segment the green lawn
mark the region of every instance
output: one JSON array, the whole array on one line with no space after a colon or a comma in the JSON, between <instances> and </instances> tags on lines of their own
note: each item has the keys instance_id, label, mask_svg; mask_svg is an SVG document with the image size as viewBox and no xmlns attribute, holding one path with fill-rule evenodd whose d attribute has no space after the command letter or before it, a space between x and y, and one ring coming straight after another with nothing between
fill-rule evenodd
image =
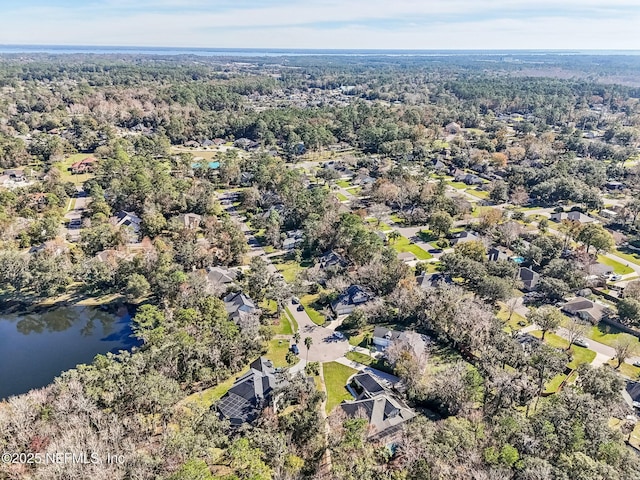
<instances>
[{"instance_id":1,"label":"green lawn","mask_svg":"<svg viewBox=\"0 0 640 480\"><path fill-rule=\"evenodd\" d=\"M325 324L325 317L314 307L317 307L316 301L320 295L318 294L308 294L300 297L300 302L304 307L307 314L314 323L321 326Z\"/></svg>"},{"instance_id":2,"label":"green lawn","mask_svg":"<svg viewBox=\"0 0 640 480\"><path fill-rule=\"evenodd\" d=\"M482 213L484 211L492 209L492 207L478 207L474 209L471 214L471 217L475 218L479 218Z\"/></svg>"},{"instance_id":3,"label":"green lawn","mask_svg":"<svg viewBox=\"0 0 640 480\"><path fill-rule=\"evenodd\" d=\"M248 365L242 369L242 371L214 387L209 388L200 392L195 393L185 398L184 403L186 404L194 402L206 408L210 407L212 405L217 401L230 389L237 378L245 374L249 369Z\"/></svg>"},{"instance_id":4,"label":"green lawn","mask_svg":"<svg viewBox=\"0 0 640 480\"><path fill-rule=\"evenodd\" d=\"M509 327L513 330L519 330L523 327L518 324L520 322L525 322L525 326L530 324L526 319L526 318L516 312L513 312L509 321L509 311L507 305L502 302L499 302L500 310L495 316L502 321L505 325Z\"/></svg>"},{"instance_id":5,"label":"green lawn","mask_svg":"<svg viewBox=\"0 0 640 480\"><path fill-rule=\"evenodd\" d=\"M268 350L265 355L268 359L272 361L275 367L284 367L288 366L286 360L286 356L289 350L290 346L289 341L275 339L268 342Z\"/></svg>"},{"instance_id":6,"label":"green lawn","mask_svg":"<svg viewBox=\"0 0 640 480\"><path fill-rule=\"evenodd\" d=\"M608 266L612 267L616 274L624 275L629 274L634 272L634 269L630 267L602 255L598 255L598 261Z\"/></svg>"},{"instance_id":7,"label":"green lawn","mask_svg":"<svg viewBox=\"0 0 640 480\"><path fill-rule=\"evenodd\" d=\"M459 189L465 189L468 187L465 183L461 182L451 181L446 181L446 183L454 188Z\"/></svg>"},{"instance_id":8,"label":"green lawn","mask_svg":"<svg viewBox=\"0 0 640 480\"><path fill-rule=\"evenodd\" d=\"M347 380L359 371L336 362L323 363L324 380L327 391L326 411L329 413L344 400L353 400L353 398L346 388Z\"/></svg>"},{"instance_id":9,"label":"green lawn","mask_svg":"<svg viewBox=\"0 0 640 480\"><path fill-rule=\"evenodd\" d=\"M276 301L264 299L263 301L259 303L259 306L262 311L267 314L275 314L277 311L277 305Z\"/></svg>"},{"instance_id":10,"label":"green lawn","mask_svg":"<svg viewBox=\"0 0 640 480\"><path fill-rule=\"evenodd\" d=\"M591 339L600 343L613 347L618 339L625 337L628 337L638 343L637 338L632 335L623 332L613 326L602 323L591 327L588 331L586 336ZM640 343L638 347L640 354Z\"/></svg>"},{"instance_id":11,"label":"green lawn","mask_svg":"<svg viewBox=\"0 0 640 480\"><path fill-rule=\"evenodd\" d=\"M334 183L339 186L343 188L347 188L352 187L352 185L350 181L348 180L338 180Z\"/></svg>"},{"instance_id":12,"label":"green lawn","mask_svg":"<svg viewBox=\"0 0 640 480\"><path fill-rule=\"evenodd\" d=\"M346 196L339 192L337 192L336 195L339 201L346 201L349 199Z\"/></svg>"},{"instance_id":13,"label":"green lawn","mask_svg":"<svg viewBox=\"0 0 640 480\"><path fill-rule=\"evenodd\" d=\"M640 253L630 249L621 248L615 250L611 253L639 266L640 264Z\"/></svg>"},{"instance_id":14,"label":"green lawn","mask_svg":"<svg viewBox=\"0 0 640 480\"><path fill-rule=\"evenodd\" d=\"M294 282L297 274L304 269L296 262L291 260L280 263L274 263L274 265L278 271L282 274L286 282L290 283Z\"/></svg>"},{"instance_id":15,"label":"green lawn","mask_svg":"<svg viewBox=\"0 0 640 480\"><path fill-rule=\"evenodd\" d=\"M576 380L577 376L577 372L572 372L568 377L564 374L559 374L552 378L545 386L545 393L557 393L558 389L564 380L567 379L567 384L572 383Z\"/></svg>"},{"instance_id":16,"label":"green lawn","mask_svg":"<svg viewBox=\"0 0 640 480\"><path fill-rule=\"evenodd\" d=\"M569 367L574 369L583 364L589 364L596 358L596 352L585 348L574 345L572 345L571 350L572 360L568 365ZM545 342L551 346L564 350L566 350L569 344L567 340L555 334L548 332L545 337ZM529 332L538 338L541 338L543 332L539 331Z\"/></svg>"},{"instance_id":17,"label":"green lawn","mask_svg":"<svg viewBox=\"0 0 640 480\"><path fill-rule=\"evenodd\" d=\"M432 255L420 247L416 245L411 243L410 240L402 236L394 241L391 245L398 253L403 252L410 252L414 254L418 260L427 260L433 258Z\"/></svg>"},{"instance_id":18,"label":"green lawn","mask_svg":"<svg viewBox=\"0 0 640 480\"><path fill-rule=\"evenodd\" d=\"M389 365L383 360L377 359L365 354L358 352L349 351L345 355L346 358L356 362L387 373L393 374L393 368Z\"/></svg>"},{"instance_id":19,"label":"green lawn","mask_svg":"<svg viewBox=\"0 0 640 480\"><path fill-rule=\"evenodd\" d=\"M365 343L365 336L370 333L371 337L374 329L373 325L367 325L358 331L344 332L347 335L349 344L355 346L359 346L365 348L369 347Z\"/></svg>"},{"instance_id":20,"label":"green lawn","mask_svg":"<svg viewBox=\"0 0 640 480\"><path fill-rule=\"evenodd\" d=\"M403 224L405 220L396 214L392 214L389 218L395 223L399 224Z\"/></svg>"},{"instance_id":21,"label":"green lawn","mask_svg":"<svg viewBox=\"0 0 640 480\"><path fill-rule=\"evenodd\" d=\"M362 188L360 187L351 187L347 189L346 189L349 193L355 196L359 196L362 191Z\"/></svg>"},{"instance_id":22,"label":"green lawn","mask_svg":"<svg viewBox=\"0 0 640 480\"><path fill-rule=\"evenodd\" d=\"M640 368L627 363L623 362L619 368L615 370L625 377L634 380L638 380L640 376ZM618 362L614 358L607 363L612 367L615 368Z\"/></svg>"},{"instance_id":23,"label":"green lawn","mask_svg":"<svg viewBox=\"0 0 640 480\"><path fill-rule=\"evenodd\" d=\"M292 333L298 330L299 328L298 324L288 307L285 308L285 313L288 318L291 328L293 332Z\"/></svg>"},{"instance_id":24,"label":"green lawn","mask_svg":"<svg viewBox=\"0 0 640 480\"><path fill-rule=\"evenodd\" d=\"M273 325L273 331L275 335L292 335L293 331L292 324L290 320L289 316L286 312L281 315L278 323Z\"/></svg>"},{"instance_id":25,"label":"green lawn","mask_svg":"<svg viewBox=\"0 0 640 480\"><path fill-rule=\"evenodd\" d=\"M482 199L487 199L489 196L489 192L482 190L473 189L469 189L465 192L475 197Z\"/></svg>"},{"instance_id":26,"label":"green lawn","mask_svg":"<svg viewBox=\"0 0 640 480\"><path fill-rule=\"evenodd\" d=\"M435 242L439 240L439 237L435 235L432 231L428 230L422 230L418 231L417 236L418 237L424 242ZM435 247L433 248L437 248L439 247Z\"/></svg>"},{"instance_id":27,"label":"green lawn","mask_svg":"<svg viewBox=\"0 0 640 480\"><path fill-rule=\"evenodd\" d=\"M90 173L84 174L72 174L69 169L72 164L92 156L92 154L82 153L77 153L66 158L61 162L54 163L53 166L59 169L61 173L61 179L65 182L71 182L77 185L81 185L94 176Z\"/></svg>"}]
</instances>

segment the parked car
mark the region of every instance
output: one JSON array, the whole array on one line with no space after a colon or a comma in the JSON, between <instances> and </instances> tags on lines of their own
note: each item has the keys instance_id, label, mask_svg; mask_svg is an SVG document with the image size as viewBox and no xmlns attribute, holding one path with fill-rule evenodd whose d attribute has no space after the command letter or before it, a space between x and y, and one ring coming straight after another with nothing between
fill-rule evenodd
<instances>
[{"instance_id":1,"label":"parked car","mask_svg":"<svg viewBox=\"0 0 640 480\"><path fill-rule=\"evenodd\" d=\"M303 311L304 311L304 306L301 304L299 304L296 310L300 312Z\"/></svg>"},{"instance_id":2,"label":"parked car","mask_svg":"<svg viewBox=\"0 0 640 480\"><path fill-rule=\"evenodd\" d=\"M640 367L640 360L637 360L633 362L633 366Z\"/></svg>"},{"instance_id":3,"label":"parked car","mask_svg":"<svg viewBox=\"0 0 640 480\"><path fill-rule=\"evenodd\" d=\"M586 348L589 348L589 343L584 338L580 337L581 338L576 339L573 343L578 346Z\"/></svg>"},{"instance_id":4,"label":"parked car","mask_svg":"<svg viewBox=\"0 0 640 480\"><path fill-rule=\"evenodd\" d=\"M622 280L622 275L618 274L614 274L609 277L610 281L617 281Z\"/></svg>"},{"instance_id":5,"label":"parked car","mask_svg":"<svg viewBox=\"0 0 640 480\"><path fill-rule=\"evenodd\" d=\"M296 355L300 354L299 353L299 349L297 345L298 344L293 344L290 348L291 352L292 352Z\"/></svg>"},{"instance_id":6,"label":"parked car","mask_svg":"<svg viewBox=\"0 0 640 480\"><path fill-rule=\"evenodd\" d=\"M296 297L295 296L291 298L292 305L293 304L299 304L300 302L300 300Z\"/></svg>"},{"instance_id":7,"label":"parked car","mask_svg":"<svg viewBox=\"0 0 640 480\"><path fill-rule=\"evenodd\" d=\"M343 334L340 332L335 331L333 335L336 336L334 337L341 340L345 338Z\"/></svg>"}]
</instances>

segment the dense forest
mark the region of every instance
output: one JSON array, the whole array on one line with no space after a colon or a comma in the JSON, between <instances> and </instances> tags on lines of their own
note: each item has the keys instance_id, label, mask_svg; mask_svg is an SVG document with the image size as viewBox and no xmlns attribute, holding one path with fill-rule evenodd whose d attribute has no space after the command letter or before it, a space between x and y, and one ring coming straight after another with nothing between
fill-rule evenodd
<instances>
[{"instance_id":1,"label":"dense forest","mask_svg":"<svg viewBox=\"0 0 640 480\"><path fill-rule=\"evenodd\" d=\"M490 247L505 248L541 276L539 301L525 317L545 334L560 326L558 302L588 286L586 271L603 254L639 242L640 57L523 56L515 61L492 57L298 57L253 59L95 55L7 55L0 58L0 218L0 308L16 310L72 293L89 299L112 295L136 308L132 329L143 345L132 350L99 355L91 363L63 373L50 385L0 402L0 452L119 452L125 461L113 464L0 464L0 478L69 479L267 480L309 478L399 480L438 479L591 480L640 479L639 452L628 444L632 409L621 399L625 381L610 365L577 364L572 338L566 350L541 342L525 350L500 314L522 285L518 265L506 259L487 261ZM434 343L425 359L391 349L383 364L403 385L398 394L418 414L403 426L393 447L371 441L367 420L324 409L331 394L313 362L278 388L278 412L267 408L255 422L234 426L197 398L241 374L260 355L270 356L274 340L301 333L278 331L293 297L314 296L314 313L331 321L331 306L354 283L376 298L349 314L338 329L353 337L387 325L429 336ZM439 256L436 261L403 262L400 228L379 234L386 223L415 229ZM613 200L617 219L584 226L525 216L540 208L594 215ZM281 251L294 234L301 240L283 257L298 269L293 277L270 270L269 256L251 256L251 235L269 253ZM617 305L617 318L631 329L640 325L640 289L635 281ZM233 319L224 301L227 292L244 292L262 309L260 314ZM239 269L232 290L206 280L210 268ZM417 286L416 275L435 272L451 280L426 290ZM89 198L74 236L67 215L79 198ZM569 366L573 381L549 396L546 386ZM348 266L322 268L326 252L338 252ZM475 241L456 244L457 227L474 228ZM477 190L452 191L470 175L483 184ZM78 174L83 157L91 157L91 169ZM345 170L362 183L342 184ZM444 349L449 353L445 367L436 360ZM617 357L621 363L632 356L630 348ZM289 351L287 367L299 360ZM122 227L121 217L137 228ZM606 190L621 187L618 197Z\"/></svg>"}]
</instances>

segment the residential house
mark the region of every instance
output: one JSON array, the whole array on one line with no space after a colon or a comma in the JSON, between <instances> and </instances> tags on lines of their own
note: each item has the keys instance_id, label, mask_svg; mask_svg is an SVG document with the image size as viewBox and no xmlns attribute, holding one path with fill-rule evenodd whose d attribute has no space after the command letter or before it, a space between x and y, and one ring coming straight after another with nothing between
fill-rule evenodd
<instances>
[{"instance_id":1,"label":"residential house","mask_svg":"<svg viewBox=\"0 0 640 480\"><path fill-rule=\"evenodd\" d=\"M229 269L222 267L207 267L206 280L215 286L219 286L225 288L233 285L237 277L237 271Z\"/></svg>"},{"instance_id":2,"label":"residential house","mask_svg":"<svg viewBox=\"0 0 640 480\"><path fill-rule=\"evenodd\" d=\"M499 247L493 247L488 251L487 255L489 261L508 260L510 259L510 255L508 254L506 250L498 248Z\"/></svg>"},{"instance_id":3,"label":"residential house","mask_svg":"<svg viewBox=\"0 0 640 480\"><path fill-rule=\"evenodd\" d=\"M384 383L369 373L362 373L353 377L350 386L358 393L355 401L344 402L339 406L349 418L364 418L369 422L368 437L369 441L376 441L388 445L396 443L400 439L403 428L403 424L417 415L395 395L382 384Z\"/></svg>"},{"instance_id":4,"label":"residential house","mask_svg":"<svg viewBox=\"0 0 640 480\"><path fill-rule=\"evenodd\" d=\"M608 209L602 209L599 211L599 215L604 218L609 219L614 219L618 216L618 212Z\"/></svg>"},{"instance_id":5,"label":"residential house","mask_svg":"<svg viewBox=\"0 0 640 480\"><path fill-rule=\"evenodd\" d=\"M523 350L526 354L530 354L535 348L539 346L542 342L541 340L528 333L524 334L520 334L516 335L515 339L520 345Z\"/></svg>"},{"instance_id":6,"label":"residential house","mask_svg":"<svg viewBox=\"0 0 640 480\"><path fill-rule=\"evenodd\" d=\"M610 190L622 190L625 188L625 184L621 182L617 181L610 181L606 182L605 187Z\"/></svg>"},{"instance_id":7,"label":"residential house","mask_svg":"<svg viewBox=\"0 0 640 480\"><path fill-rule=\"evenodd\" d=\"M462 130L461 126L457 123L456 122L452 122L448 124L444 127L444 128L446 132L447 133L451 135L455 135L459 134Z\"/></svg>"},{"instance_id":8,"label":"residential house","mask_svg":"<svg viewBox=\"0 0 640 480\"><path fill-rule=\"evenodd\" d=\"M193 148L199 148L200 146L199 142L192 140L188 141L183 143L185 144L182 144L186 147Z\"/></svg>"},{"instance_id":9,"label":"residential house","mask_svg":"<svg viewBox=\"0 0 640 480\"><path fill-rule=\"evenodd\" d=\"M540 278L539 274L531 269L526 267L521 267L519 270L519 278L523 283L523 289L526 291L534 291L536 288Z\"/></svg>"},{"instance_id":10,"label":"residential house","mask_svg":"<svg viewBox=\"0 0 640 480\"><path fill-rule=\"evenodd\" d=\"M198 229L202 220L202 216L198 214L192 213L188 213L184 214L181 214L179 217L181 224L187 229L194 229L192 230Z\"/></svg>"},{"instance_id":11,"label":"residential house","mask_svg":"<svg viewBox=\"0 0 640 480\"><path fill-rule=\"evenodd\" d=\"M438 159L434 159L432 162L432 168L433 166L434 170L439 171L445 170L447 167L447 165L440 160Z\"/></svg>"},{"instance_id":12,"label":"residential house","mask_svg":"<svg viewBox=\"0 0 640 480\"><path fill-rule=\"evenodd\" d=\"M416 280L421 289L425 289L435 288L443 283L449 284L453 283L451 279L448 275L441 273L424 273L416 277Z\"/></svg>"},{"instance_id":13,"label":"residential house","mask_svg":"<svg viewBox=\"0 0 640 480\"><path fill-rule=\"evenodd\" d=\"M362 185L360 186L369 185L375 183L375 178L363 173L359 173L353 178L352 183L355 185Z\"/></svg>"},{"instance_id":14,"label":"residential house","mask_svg":"<svg viewBox=\"0 0 640 480\"><path fill-rule=\"evenodd\" d=\"M406 331L400 332L389 329L385 327L377 327L374 329L372 343L381 349L385 349L395 342L400 342L409 346L410 346L416 356L420 357L426 353L428 337L412 331Z\"/></svg>"},{"instance_id":15,"label":"residential house","mask_svg":"<svg viewBox=\"0 0 640 480\"><path fill-rule=\"evenodd\" d=\"M240 138L234 142L234 146L238 148L241 148L247 151L250 151L255 150L259 147L259 143L255 141L251 140L247 138Z\"/></svg>"},{"instance_id":16,"label":"residential house","mask_svg":"<svg viewBox=\"0 0 640 480\"><path fill-rule=\"evenodd\" d=\"M98 160L92 157L87 157L80 161L76 162L71 165L70 169L73 174L79 174L88 173L93 171Z\"/></svg>"},{"instance_id":17,"label":"residential house","mask_svg":"<svg viewBox=\"0 0 640 480\"><path fill-rule=\"evenodd\" d=\"M130 228L137 236L140 232L142 219L132 212L127 212L121 209L115 216L110 219L112 223L117 226L122 226Z\"/></svg>"},{"instance_id":18,"label":"residential house","mask_svg":"<svg viewBox=\"0 0 640 480\"><path fill-rule=\"evenodd\" d=\"M459 243L463 243L473 241L479 240L479 237L474 233L476 232L468 231L464 231L457 234L456 235L450 242L452 246L454 246Z\"/></svg>"},{"instance_id":19,"label":"residential house","mask_svg":"<svg viewBox=\"0 0 640 480\"><path fill-rule=\"evenodd\" d=\"M397 331L392 330L385 327L375 327L372 340L374 345L379 347L384 348L388 347L391 343L399 338L402 333Z\"/></svg>"},{"instance_id":20,"label":"residential house","mask_svg":"<svg viewBox=\"0 0 640 480\"><path fill-rule=\"evenodd\" d=\"M238 378L230 389L212 408L218 411L219 416L229 421L233 427L254 421L267 406L277 409L277 398L273 395L277 388L286 384L286 380L280 377L270 360L260 357L251 363L249 372Z\"/></svg>"},{"instance_id":21,"label":"residential house","mask_svg":"<svg viewBox=\"0 0 640 480\"><path fill-rule=\"evenodd\" d=\"M363 305L374 298L374 295L359 285L352 285L335 300L331 303L331 307L336 315L347 315L353 312L354 309L358 306Z\"/></svg>"},{"instance_id":22,"label":"residential house","mask_svg":"<svg viewBox=\"0 0 640 480\"><path fill-rule=\"evenodd\" d=\"M463 174L455 177L455 181L458 182L462 182L466 184L467 185L481 185L483 182L481 178L477 175L473 174Z\"/></svg>"},{"instance_id":23,"label":"residential house","mask_svg":"<svg viewBox=\"0 0 640 480\"><path fill-rule=\"evenodd\" d=\"M5 170L2 174L6 175L12 180L16 182L24 181L26 179L25 175L24 170L20 169L11 169L9 170Z\"/></svg>"},{"instance_id":24,"label":"residential house","mask_svg":"<svg viewBox=\"0 0 640 480\"><path fill-rule=\"evenodd\" d=\"M567 313L578 317L584 320L596 324L608 313L606 307L583 297L577 297L572 300L564 304L561 308L561 310Z\"/></svg>"},{"instance_id":25,"label":"residential house","mask_svg":"<svg viewBox=\"0 0 640 480\"><path fill-rule=\"evenodd\" d=\"M250 315L259 314L260 310L257 308L252 300L242 292L232 292L223 298L225 308L230 318L235 320Z\"/></svg>"},{"instance_id":26,"label":"residential house","mask_svg":"<svg viewBox=\"0 0 640 480\"><path fill-rule=\"evenodd\" d=\"M303 230L297 230L285 232L286 236L282 243L282 248L285 250L290 251L294 249L299 245L304 242L303 235Z\"/></svg>"},{"instance_id":27,"label":"residential house","mask_svg":"<svg viewBox=\"0 0 640 480\"><path fill-rule=\"evenodd\" d=\"M623 392L623 396L629 405L636 409L640 409L640 382L628 381Z\"/></svg>"},{"instance_id":28,"label":"residential house","mask_svg":"<svg viewBox=\"0 0 640 480\"><path fill-rule=\"evenodd\" d=\"M589 216L581 212L575 211L569 212L560 212L551 214L550 219L559 222L563 220L575 221L579 223L584 224L595 222L596 220Z\"/></svg>"},{"instance_id":29,"label":"residential house","mask_svg":"<svg viewBox=\"0 0 640 480\"><path fill-rule=\"evenodd\" d=\"M320 269L329 269L333 268L337 269L346 268L350 263L341 255L337 253L333 250L331 250L320 257L317 264Z\"/></svg>"}]
</instances>

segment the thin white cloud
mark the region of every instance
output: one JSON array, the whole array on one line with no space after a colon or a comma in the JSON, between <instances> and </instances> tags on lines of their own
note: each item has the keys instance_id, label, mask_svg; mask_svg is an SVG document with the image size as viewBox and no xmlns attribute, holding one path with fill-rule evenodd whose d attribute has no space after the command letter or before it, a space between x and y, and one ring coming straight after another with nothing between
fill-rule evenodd
<instances>
[{"instance_id":1,"label":"thin white cloud","mask_svg":"<svg viewBox=\"0 0 640 480\"><path fill-rule=\"evenodd\" d=\"M476 1L466 0L404 0L393 2L386 0L311 0L296 2L281 1L272 6L252 7L225 9L216 8L216 2L164 0L154 1L146 0L134 4L121 0L109 0L98 7L92 4L72 9L21 6L5 11L0 22L0 43L110 45L299 48L405 48L428 49L455 48L567 48L576 49L613 48L640 49L640 35L636 32L640 21L639 0L564 0L559 11L556 1L540 0L535 3L535 10L522 10L533 3L513 0ZM393 25L383 28L380 23L393 21ZM164 10L179 5L178 11ZM332 29L320 24L335 24ZM128 10L130 5L135 5L135 10ZM153 6L164 7L154 11ZM232 3L224 1L227 8Z\"/></svg>"}]
</instances>

